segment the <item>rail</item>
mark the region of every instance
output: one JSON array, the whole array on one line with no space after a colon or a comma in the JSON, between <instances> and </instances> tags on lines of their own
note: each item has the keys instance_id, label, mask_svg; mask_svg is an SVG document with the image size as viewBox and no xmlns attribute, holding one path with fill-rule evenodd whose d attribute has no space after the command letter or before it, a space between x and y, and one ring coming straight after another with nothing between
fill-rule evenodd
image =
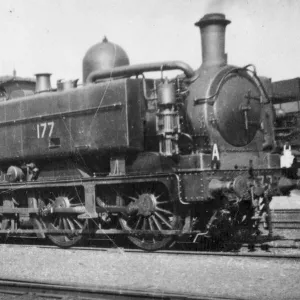
<instances>
[{"instance_id":1,"label":"rail","mask_svg":"<svg viewBox=\"0 0 300 300\"><path fill-rule=\"evenodd\" d=\"M55 299L72 299L72 298L89 300L90 299L112 299L116 300L143 299L153 299L170 300L181 299L192 300L196 299L201 300L243 300L243 298L235 298L218 296L202 295L191 295L185 294L169 293L162 291L154 291L156 292L128 289L118 289L106 287L91 286L81 285L83 286L73 285L66 285L54 282L50 283L31 281L19 280L0 278L0 294L8 294L23 297L24 295L33 294L37 297L47 297Z\"/></svg>"}]
</instances>

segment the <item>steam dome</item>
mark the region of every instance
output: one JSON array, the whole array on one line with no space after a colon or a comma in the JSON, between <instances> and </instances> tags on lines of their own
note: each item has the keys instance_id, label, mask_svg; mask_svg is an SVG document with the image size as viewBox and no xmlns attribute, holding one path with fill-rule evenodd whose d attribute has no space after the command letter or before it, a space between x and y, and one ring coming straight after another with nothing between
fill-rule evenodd
<instances>
[{"instance_id":1,"label":"steam dome","mask_svg":"<svg viewBox=\"0 0 300 300\"><path fill-rule=\"evenodd\" d=\"M116 44L109 42L105 36L103 41L92 46L86 53L83 59L83 82L86 82L88 75L92 72L96 70L98 71L111 69L120 66L129 65L129 60L128 56L122 47Z\"/></svg>"}]
</instances>

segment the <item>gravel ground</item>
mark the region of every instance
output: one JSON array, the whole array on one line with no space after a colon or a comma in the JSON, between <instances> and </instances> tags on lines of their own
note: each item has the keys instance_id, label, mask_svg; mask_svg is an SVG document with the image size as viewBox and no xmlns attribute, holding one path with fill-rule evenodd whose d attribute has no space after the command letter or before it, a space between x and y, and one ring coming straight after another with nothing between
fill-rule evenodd
<instances>
[{"instance_id":1,"label":"gravel ground","mask_svg":"<svg viewBox=\"0 0 300 300\"><path fill-rule=\"evenodd\" d=\"M17 245L0 245L0 278L35 280L46 282L93 285L118 289L138 289L146 291L173 292L217 296L238 297L248 299L300 299L300 259L277 259L207 256L170 255L151 253L126 253L121 250L110 250L106 252L66 250L57 248L53 249L43 249L36 247L29 247Z\"/></svg>"}]
</instances>

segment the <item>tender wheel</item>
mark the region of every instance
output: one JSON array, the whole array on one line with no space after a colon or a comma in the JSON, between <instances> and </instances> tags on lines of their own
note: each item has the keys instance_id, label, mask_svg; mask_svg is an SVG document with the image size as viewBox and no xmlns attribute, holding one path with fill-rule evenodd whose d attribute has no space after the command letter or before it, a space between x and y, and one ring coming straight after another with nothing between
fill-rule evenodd
<instances>
[{"instance_id":1,"label":"tender wheel","mask_svg":"<svg viewBox=\"0 0 300 300\"><path fill-rule=\"evenodd\" d=\"M127 205L130 201L138 208L136 213L126 218L121 217L120 220L121 227L125 230L133 231L138 230L153 231L157 232L162 231L180 229L180 218L177 213L177 208L175 203L169 199L167 191L163 191L161 194L146 190L139 192L137 196L126 196L122 198L123 204ZM154 234L150 235L141 234L137 236L130 236L128 237L131 242L138 247L148 251L153 251L165 248L175 241L176 236L166 236Z\"/></svg>"},{"instance_id":2,"label":"tender wheel","mask_svg":"<svg viewBox=\"0 0 300 300\"><path fill-rule=\"evenodd\" d=\"M48 236L51 241L56 245L63 248L67 248L76 245L84 240L84 236L83 232L87 229L88 225L88 221L84 220L78 219L77 215L64 214L57 215L53 214L46 216L42 218L43 227L49 230L53 230L59 232L61 231L62 233L58 235L54 234L49 234ZM41 210L46 207L59 208L57 207L64 208L80 206L84 205L78 195L72 196L66 192L62 192L56 196L53 192L51 199L50 197L46 200L39 199L38 204ZM63 233L64 230L71 231L71 233Z\"/></svg>"}]
</instances>

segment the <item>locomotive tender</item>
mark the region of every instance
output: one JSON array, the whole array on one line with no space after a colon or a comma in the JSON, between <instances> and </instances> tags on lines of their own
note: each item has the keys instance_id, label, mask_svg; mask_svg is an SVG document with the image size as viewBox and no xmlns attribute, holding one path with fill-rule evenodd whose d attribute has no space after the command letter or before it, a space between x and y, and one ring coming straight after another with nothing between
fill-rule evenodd
<instances>
[{"instance_id":1,"label":"locomotive tender","mask_svg":"<svg viewBox=\"0 0 300 300\"><path fill-rule=\"evenodd\" d=\"M281 176L280 165L280 155L275 151L274 118L272 104L253 66L239 67L228 65L225 50L225 28L231 22L222 14L207 14L194 25L200 28L202 44L202 64L196 71L182 61L172 61L135 65L130 65L128 56L122 48L106 39L90 48L83 59L83 86L77 87L75 81L60 81L56 90L50 88L50 74L38 74L35 94L0 103L0 131L1 199L0 214L2 235L33 233L43 238L47 236L58 246L69 247L80 241L87 235L110 235L126 234L133 244L146 250L156 250L167 246L177 239L187 239L197 242L200 237L216 238L225 235L229 237L242 232L257 233L261 224L268 228L268 204L272 189ZM184 72L175 78L166 77L169 70L180 70ZM146 78L147 72L161 72L161 79Z\"/></svg>"}]
</instances>

